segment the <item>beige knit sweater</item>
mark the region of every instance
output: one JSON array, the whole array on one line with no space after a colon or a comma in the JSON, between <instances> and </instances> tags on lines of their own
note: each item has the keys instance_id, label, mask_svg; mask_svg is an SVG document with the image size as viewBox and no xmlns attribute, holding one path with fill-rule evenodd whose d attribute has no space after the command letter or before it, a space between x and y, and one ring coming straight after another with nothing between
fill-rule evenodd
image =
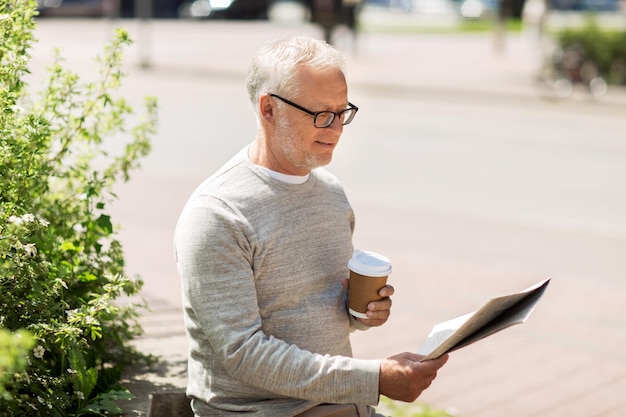
<instances>
[{"instance_id":1,"label":"beige knit sweater","mask_svg":"<svg viewBox=\"0 0 626 417\"><path fill-rule=\"evenodd\" d=\"M179 273L182 279L185 322L190 345L188 371L189 381L187 390L197 416L207 417L240 414L271 417L292 416L321 403L377 404L380 361L353 359L348 333L358 324L347 313L345 293L340 280L348 275L347 262L352 253L353 212L338 180L324 169L315 169L306 183L299 185L290 184L274 179L247 158L247 147L197 188L182 211L175 233L175 248Z\"/></svg>"}]
</instances>

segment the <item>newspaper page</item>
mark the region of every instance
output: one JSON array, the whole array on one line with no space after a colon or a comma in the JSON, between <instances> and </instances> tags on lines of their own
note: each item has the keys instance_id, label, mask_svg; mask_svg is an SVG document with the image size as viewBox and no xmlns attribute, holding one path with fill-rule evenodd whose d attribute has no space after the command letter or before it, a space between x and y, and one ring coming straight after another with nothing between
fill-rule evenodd
<instances>
[{"instance_id":1,"label":"newspaper page","mask_svg":"<svg viewBox=\"0 0 626 417\"><path fill-rule=\"evenodd\" d=\"M520 324L525 322L542 296L551 280L548 278L520 292L492 298L478 310L450 320L435 325L417 353L425 356L422 360L431 360L468 345L516 324Z\"/></svg>"}]
</instances>

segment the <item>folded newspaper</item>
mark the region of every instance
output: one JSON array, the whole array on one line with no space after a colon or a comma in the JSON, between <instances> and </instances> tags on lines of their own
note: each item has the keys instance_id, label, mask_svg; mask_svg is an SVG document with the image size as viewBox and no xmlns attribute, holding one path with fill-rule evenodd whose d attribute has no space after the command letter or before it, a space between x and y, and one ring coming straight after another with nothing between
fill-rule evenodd
<instances>
[{"instance_id":1,"label":"folded newspaper","mask_svg":"<svg viewBox=\"0 0 626 417\"><path fill-rule=\"evenodd\" d=\"M475 342L516 324L524 323L534 309L536 304L542 296L551 280L546 279L520 292L492 298L479 309L471 313L435 325L417 353L425 356L422 361L435 359L445 354L469 345Z\"/></svg>"}]
</instances>

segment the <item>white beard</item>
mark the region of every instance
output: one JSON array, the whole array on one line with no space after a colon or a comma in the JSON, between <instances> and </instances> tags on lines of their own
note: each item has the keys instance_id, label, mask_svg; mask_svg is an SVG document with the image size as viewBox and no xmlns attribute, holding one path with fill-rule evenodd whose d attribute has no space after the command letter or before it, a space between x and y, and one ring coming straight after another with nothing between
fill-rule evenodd
<instances>
[{"instance_id":1,"label":"white beard","mask_svg":"<svg viewBox=\"0 0 626 417\"><path fill-rule=\"evenodd\" d=\"M327 165L331 161L322 156L307 153L298 147L300 140L294 130L284 118L277 121L274 140L276 145L280 151L283 158L298 169L312 170L321 166Z\"/></svg>"}]
</instances>

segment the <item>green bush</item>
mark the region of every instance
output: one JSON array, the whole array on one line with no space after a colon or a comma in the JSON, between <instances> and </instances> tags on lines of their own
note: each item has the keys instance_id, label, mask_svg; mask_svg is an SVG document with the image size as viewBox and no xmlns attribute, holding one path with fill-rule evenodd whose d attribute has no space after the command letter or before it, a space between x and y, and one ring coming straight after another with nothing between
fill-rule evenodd
<instances>
[{"instance_id":1,"label":"green bush","mask_svg":"<svg viewBox=\"0 0 626 417\"><path fill-rule=\"evenodd\" d=\"M569 28L559 31L556 35L557 43L560 48L564 50L569 48L580 52L582 60L592 63L598 69L598 74L604 78L609 84L619 84L626 85L626 30L606 29L600 28L594 20L590 19L584 27L580 28Z\"/></svg>"},{"instance_id":2,"label":"green bush","mask_svg":"<svg viewBox=\"0 0 626 417\"><path fill-rule=\"evenodd\" d=\"M34 345L34 341L31 335L24 331L20 331L13 333L0 328L0 397L10 401L11 397L8 393L7 395L4 385L9 379L14 372L22 371L27 365L27 356L28 352Z\"/></svg>"},{"instance_id":3,"label":"green bush","mask_svg":"<svg viewBox=\"0 0 626 417\"><path fill-rule=\"evenodd\" d=\"M156 130L156 100L147 97L142 115L136 115L126 100L114 96L121 82L122 49L131 42L126 32L119 29L98 60L99 74L96 81L82 83L76 73L62 67L60 54L56 53L46 84L36 98L28 94L24 78L28 74L29 50L34 39L36 0L0 0L0 330L17 334L24 329L34 338L33 348L29 348L25 367L0 368L0 383L3 387L0 403L0 416L68 416L101 415L121 412L115 401L132 397L128 391L118 386L122 370L131 361L144 358L127 343L142 332L136 318L144 304L128 301L140 291L142 281L125 276L123 249L115 236L116 228L105 209L116 198L111 189L116 182L128 180L130 171L138 167L138 160L150 151L149 138ZM108 141L123 142L120 153L111 152ZM128 119L134 120L135 125L129 126Z\"/></svg>"},{"instance_id":4,"label":"green bush","mask_svg":"<svg viewBox=\"0 0 626 417\"><path fill-rule=\"evenodd\" d=\"M396 417L454 417L454 412L436 408L420 402L406 403L395 401L383 396L377 408L377 411L381 412L385 415Z\"/></svg>"}]
</instances>

